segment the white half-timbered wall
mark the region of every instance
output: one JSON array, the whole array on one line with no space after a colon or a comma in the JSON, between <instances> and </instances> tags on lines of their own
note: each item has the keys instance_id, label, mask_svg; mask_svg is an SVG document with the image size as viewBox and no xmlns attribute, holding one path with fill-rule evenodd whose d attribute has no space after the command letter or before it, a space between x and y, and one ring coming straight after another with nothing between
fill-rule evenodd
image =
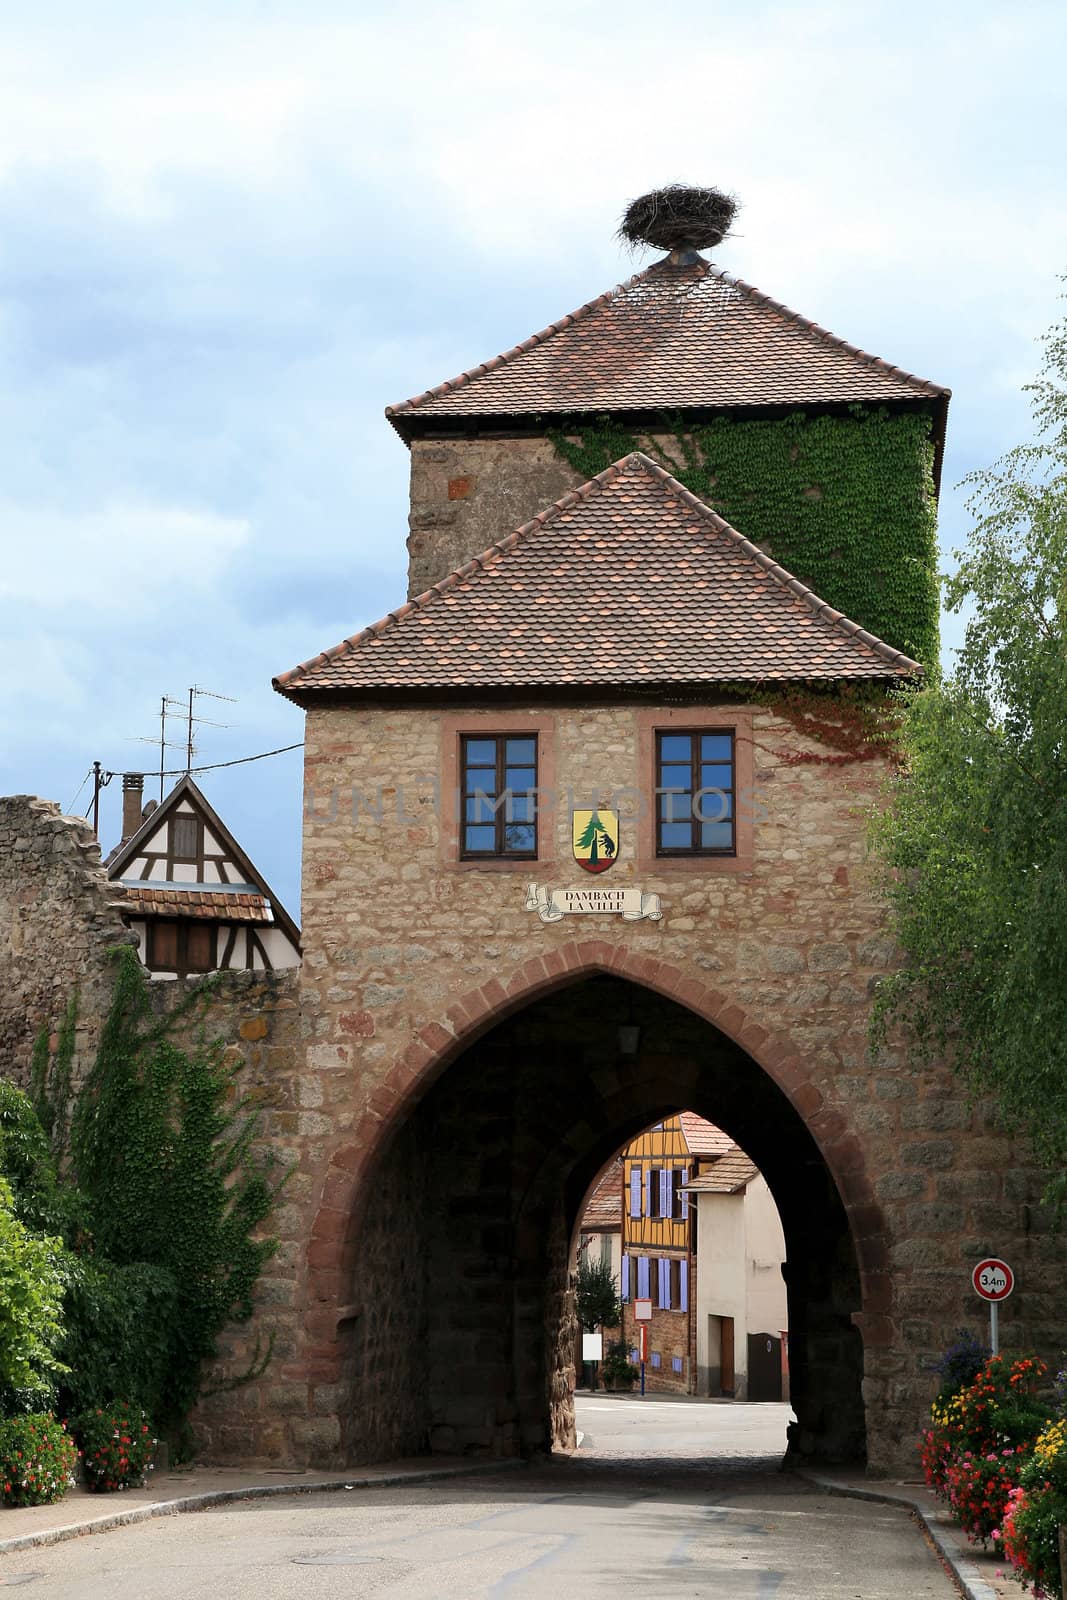
<instances>
[{"instance_id":1,"label":"white half-timbered wall","mask_svg":"<svg viewBox=\"0 0 1067 1600\"><path fill-rule=\"evenodd\" d=\"M123 867L120 881L125 887L150 886L161 890L191 888L200 884L219 893L254 893L262 896L270 906L269 894L261 883L250 879L248 862L239 860L216 833L190 796L184 794L173 807L161 806L158 827L151 829L140 843L136 854ZM215 961L216 968L266 970L297 966L300 961L299 949L283 926L237 921L229 922L219 913ZM129 925L138 937L140 958L147 964L148 918L133 916ZM154 978L174 977L178 974L163 969L151 971ZM172 914L180 919L180 908Z\"/></svg>"}]
</instances>

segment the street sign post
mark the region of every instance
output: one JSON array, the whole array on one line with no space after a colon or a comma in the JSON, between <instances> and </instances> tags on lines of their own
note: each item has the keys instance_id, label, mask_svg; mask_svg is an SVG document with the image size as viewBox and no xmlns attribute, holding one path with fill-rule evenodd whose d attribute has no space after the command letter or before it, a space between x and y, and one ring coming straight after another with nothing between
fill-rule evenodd
<instances>
[{"instance_id":1,"label":"street sign post","mask_svg":"<svg viewBox=\"0 0 1067 1600\"><path fill-rule=\"evenodd\" d=\"M998 1304L1011 1294L1015 1285L1015 1277L1012 1268L1000 1258L985 1258L976 1265L972 1273L972 1284L976 1293L990 1304L990 1338L991 1352L995 1355L999 1353Z\"/></svg>"},{"instance_id":2,"label":"street sign post","mask_svg":"<svg viewBox=\"0 0 1067 1600\"><path fill-rule=\"evenodd\" d=\"M645 1395L646 1367L648 1352L648 1323L645 1319L638 1328L639 1342L639 1349L641 1376L641 1383L640 1394Z\"/></svg>"}]
</instances>

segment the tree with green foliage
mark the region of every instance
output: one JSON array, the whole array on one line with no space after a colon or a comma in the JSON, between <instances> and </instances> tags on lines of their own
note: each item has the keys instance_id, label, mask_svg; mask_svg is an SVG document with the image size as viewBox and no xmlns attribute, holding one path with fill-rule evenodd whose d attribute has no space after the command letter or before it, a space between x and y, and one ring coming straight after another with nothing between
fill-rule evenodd
<instances>
[{"instance_id":1,"label":"tree with green foliage","mask_svg":"<svg viewBox=\"0 0 1067 1600\"><path fill-rule=\"evenodd\" d=\"M62 1245L60 1239L35 1233L15 1216L11 1186L0 1178L0 1409L6 1412L32 1409L33 1405L51 1397L54 1380L65 1369L56 1352L64 1334L61 1313L64 1285L60 1264Z\"/></svg>"},{"instance_id":2,"label":"tree with green foliage","mask_svg":"<svg viewBox=\"0 0 1067 1600\"><path fill-rule=\"evenodd\" d=\"M583 1328L590 1330L603 1327L619 1327L621 1320L621 1307L616 1280L608 1263L600 1260L588 1260L583 1253L579 1261L576 1290L576 1308L579 1321Z\"/></svg>"},{"instance_id":3,"label":"tree with green foliage","mask_svg":"<svg viewBox=\"0 0 1067 1600\"><path fill-rule=\"evenodd\" d=\"M876 1007L874 1041L879 1044L891 1022L901 1024L916 1062L948 1056L975 1093L992 1095L1007 1126L1028 1133L1049 1178L1046 1198L1061 1205L1067 1200L1067 584L1067 322L1047 335L1044 373L1031 388L1039 437L970 479L975 526L946 592L949 609L966 615L964 638L951 675L931 674L925 685L905 696L902 729L904 760L894 784L891 807L873 824L895 931L905 965L884 984Z\"/></svg>"}]
</instances>

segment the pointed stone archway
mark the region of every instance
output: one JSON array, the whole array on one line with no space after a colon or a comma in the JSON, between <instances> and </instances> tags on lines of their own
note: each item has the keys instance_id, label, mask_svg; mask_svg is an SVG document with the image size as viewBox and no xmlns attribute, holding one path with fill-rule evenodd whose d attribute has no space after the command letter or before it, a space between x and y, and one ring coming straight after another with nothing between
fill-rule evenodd
<instances>
[{"instance_id":1,"label":"pointed stone archway","mask_svg":"<svg viewBox=\"0 0 1067 1600\"><path fill-rule=\"evenodd\" d=\"M862 1449L862 1346L884 1342L889 1287L882 1219L866 1174L862 1147L810 1077L800 1053L747 1015L730 997L669 965L600 940L573 941L463 995L441 1019L424 1024L371 1097L354 1135L330 1155L308 1246L304 1349L292 1371L307 1380L313 1409L334 1405L348 1416L339 1450L346 1459L427 1447L513 1453L568 1438L566 1258L577 1207L597 1168L621 1142L662 1113L688 1105L726 1126L765 1171L793 1238L788 1266L799 1419L791 1445L802 1456L857 1455ZM668 1044L628 1065L611 1059L605 1032L623 990L642 997L652 1033ZM596 1084L570 1093L558 1062L579 1035ZM538 1037L546 1042L521 1106L515 1099L518 1067ZM441 1163L442 1129L460 1167ZM485 1156L507 1125L507 1150ZM509 1348L498 1348L494 1331L507 1324ZM764 1131L749 1116L748 1105L760 1105ZM469 1293L481 1296L481 1318L470 1309ZM730 1088L744 1077L746 1105Z\"/></svg>"}]
</instances>

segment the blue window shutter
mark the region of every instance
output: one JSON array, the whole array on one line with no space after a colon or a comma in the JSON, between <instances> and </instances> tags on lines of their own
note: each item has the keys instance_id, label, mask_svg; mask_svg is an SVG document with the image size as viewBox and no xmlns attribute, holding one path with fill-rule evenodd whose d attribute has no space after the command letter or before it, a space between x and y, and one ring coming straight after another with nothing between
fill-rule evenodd
<instances>
[{"instance_id":1,"label":"blue window shutter","mask_svg":"<svg viewBox=\"0 0 1067 1600\"><path fill-rule=\"evenodd\" d=\"M652 1197L653 1173L651 1168L646 1169L645 1178L646 1199L645 1214L650 1217L652 1216Z\"/></svg>"},{"instance_id":2,"label":"blue window shutter","mask_svg":"<svg viewBox=\"0 0 1067 1600\"><path fill-rule=\"evenodd\" d=\"M670 1286L670 1259L661 1257L658 1264L659 1274L659 1291L660 1305L665 1309L671 1309Z\"/></svg>"},{"instance_id":3,"label":"blue window shutter","mask_svg":"<svg viewBox=\"0 0 1067 1600\"><path fill-rule=\"evenodd\" d=\"M670 1218L672 1213L671 1174L671 1169L665 1168L660 1171L659 1179L660 1191L660 1215L665 1218Z\"/></svg>"},{"instance_id":4,"label":"blue window shutter","mask_svg":"<svg viewBox=\"0 0 1067 1600\"><path fill-rule=\"evenodd\" d=\"M684 1168L682 1172L681 1197L681 1215L682 1219L688 1219L689 1205L687 1189L687 1184L688 1174Z\"/></svg>"},{"instance_id":5,"label":"blue window shutter","mask_svg":"<svg viewBox=\"0 0 1067 1600\"><path fill-rule=\"evenodd\" d=\"M682 1260L680 1271L680 1310L687 1312L689 1308L688 1283L689 1263Z\"/></svg>"},{"instance_id":6,"label":"blue window shutter","mask_svg":"<svg viewBox=\"0 0 1067 1600\"><path fill-rule=\"evenodd\" d=\"M628 1254L624 1253L621 1259L621 1268L620 1299L624 1302L629 1301L630 1269L630 1259Z\"/></svg>"},{"instance_id":7,"label":"blue window shutter","mask_svg":"<svg viewBox=\"0 0 1067 1600\"><path fill-rule=\"evenodd\" d=\"M641 1193L642 1189L641 1176L641 1171L639 1167L632 1167L630 1177L630 1217L641 1217Z\"/></svg>"},{"instance_id":8,"label":"blue window shutter","mask_svg":"<svg viewBox=\"0 0 1067 1600\"><path fill-rule=\"evenodd\" d=\"M649 1257L639 1256L637 1260L637 1298L647 1298L649 1294Z\"/></svg>"}]
</instances>

